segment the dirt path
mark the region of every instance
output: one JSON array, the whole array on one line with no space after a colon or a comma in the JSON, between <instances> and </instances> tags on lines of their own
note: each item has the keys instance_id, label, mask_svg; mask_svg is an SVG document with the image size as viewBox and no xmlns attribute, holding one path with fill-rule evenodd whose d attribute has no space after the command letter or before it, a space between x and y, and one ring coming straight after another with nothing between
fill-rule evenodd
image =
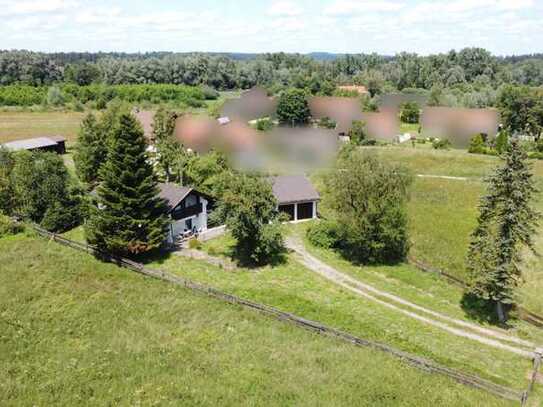
<instances>
[{"instance_id":1,"label":"dirt path","mask_svg":"<svg viewBox=\"0 0 543 407\"><path fill-rule=\"evenodd\" d=\"M449 180L467 181L470 179L466 177L444 176L442 175L420 174L417 174L417 177L424 178L444 179Z\"/></svg>"},{"instance_id":2,"label":"dirt path","mask_svg":"<svg viewBox=\"0 0 543 407\"><path fill-rule=\"evenodd\" d=\"M438 328L458 336L473 340L529 358L533 358L535 345L532 343L496 330L483 327L439 313L410 302L400 297L375 288L349 276L326 264L307 252L301 240L290 236L287 240L287 247L296 252L299 261L310 270L343 287L363 297L409 317ZM413 311L402 308L398 304L411 308ZM510 342L510 344L503 343L502 341Z\"/></svg>"}]
</instances>

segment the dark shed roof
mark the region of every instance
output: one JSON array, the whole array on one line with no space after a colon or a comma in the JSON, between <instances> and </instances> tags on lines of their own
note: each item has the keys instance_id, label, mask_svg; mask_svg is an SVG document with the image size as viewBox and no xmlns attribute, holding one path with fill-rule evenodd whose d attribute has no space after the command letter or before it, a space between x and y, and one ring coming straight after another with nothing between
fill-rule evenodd
<instances>
[{"instance_id":1,"label":"dark shed roof","mask_svg":"<svg viewBox=\"0 0 543 407\"><path fill-rule=\"evenodd\" d=\"M34 138L14 141L6 143L3 146L11 150L17 151L18 150L31 150L36 149L56 146L60 140L57 140L52 137L38 137Z\"/></svg>"},{"instance_id":2,"label":"dark shed roof","mask_svg":"<svg viewBox=\"0 0 543 407\"><path fill-rule=\"evenodd\" d=\"M304 175L290 175L288 176L279 176L272 178L272 187L274 195L280 205L301 202L320 200L320 196L309 180Z\"/></svg>"},{"instance_id":3,"label":"dark shed roof","mask_svg":"<svg viewBox=\"0 0 543 407\"><path fill-rule=\"evenodd\" d=\"M176 207L194 188L184 186L180 186L176 184L172 183L161 183L158 185L160 191L158 195L166 201L170 211Z\"/></svg>"}]
</instances>

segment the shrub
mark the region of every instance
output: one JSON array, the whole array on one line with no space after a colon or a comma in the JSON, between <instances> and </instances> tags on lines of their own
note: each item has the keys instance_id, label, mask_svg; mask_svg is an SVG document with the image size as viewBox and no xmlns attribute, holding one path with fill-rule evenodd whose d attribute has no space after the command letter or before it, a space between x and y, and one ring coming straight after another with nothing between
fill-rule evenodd
<instances>
[{"instance_id":1,"label":"shrub","mask_svg":"<svg viewBox=\"0 0 543 407\"><path fill-rule=\"evenodd\" d=\"M440 150L441 149L447 150L451 148L452 144L451 143L448 139L434 139L432 143L433 148L436 149Z\"/></svg>"},{"instance_id":2,"label":"shrub","mask_svg":"<svg viewBox=\"0 0 543 407\"><path fill-rule=\"evenodd\" d=\"M0 212L0 237L2 237L16 234L20 232L24 229L22 225L15 222L9 217L5 215Z\"/></svg>"},{"instance_id":3,"label":"shrub","mask_svg":"<svg viewBox=\"0 0 543 407\"><path fill-rule=\"evenodd\" d=\"M470 142L470 146L469 147L468 152L474 154L486 154L487 150L487 147L484 139L482 134L478 134L474 136L473 136Z\"/></svg>"},{"instance_id":4,"label":"shrub","mask_svg":"<svg viewBox=\"0 0 543 407\"><path fill-rule=\"evenodd\" d=\"M188 244L189 249L197 250L201 249L202 245L200 241L195 237L191 237L193 238L189 239Z\"/></svg>"},{"instance_id":5,"label":"shrub","mask_svg":"<svg viewBox=\"0 0 543 407\"><path fill-rule=\"evenodd\" d=\"M328 117L323 117L319 122L319 126L323 128L330 129L335 129L337 124L335 121Z\"/></svg>"},{"instance_id":6,"label":"shrub","mask_svg":"<svg viewBox=\"0 0 543 407\"><path fill-rule=\"evenodd\" d=\"M63 106L66 101L65 97L62 92L61 89L56 86L53 86L49 88L47 95L47 104L51 106Z\"/></svg>"},{"instance_id":7,"label":"shrub","mask_svg":"<svg viewBox=\"0 0 543 407\"><path fill-rule=\"evenodd\" d=\"M340 228L337 222L326 220L321 220L311 225L307 230L306 235L311 244L318 247L327 248L333 248L337 247L340 240Z\"/></svg>"},{"instance_id":8,"label":"shrub","mask_svg":"<svg viewBox=\"0 0 543 407\"><path fill-rule=\"evenodd\" d=\"M535 147L537 152L542 153L543 153L543 138L540 138L536 143L536 147Z\"/></svg>"},{"instance_id":9,"label":"shrub","mask_svg":"<svg viewBox=\"0 0 543 407\"><path fill-rule=\"evenodd\" d=\"M401 109L400 118L402 122L406 123L415 124L419 122L420 113L420 109L419 105L415 102L407 102L402 105Z\"/></svg>"},{"instance_id":10,"label":"shrub","mask_svg":"<svg viewBox=\"0 0 543 407\"><path fill-rule=\"evenodd\" d=\"M262 118L258 120L257 119L256 126L257 130L262 131L268 131L272 129L273 127L273 123L270 118Z\"/></svg>"},{"instance_id":11,"label":"shrub","mask_svg":"<svg viewBox=\"0 0 543 407\"><path fill-rule=\"evenodd\" d=\"M218 91L211 87L207 85L203 85L201 89L202 91L203 96L205 100L217 100L220 95Z\"/></svg>"}]
</instances>

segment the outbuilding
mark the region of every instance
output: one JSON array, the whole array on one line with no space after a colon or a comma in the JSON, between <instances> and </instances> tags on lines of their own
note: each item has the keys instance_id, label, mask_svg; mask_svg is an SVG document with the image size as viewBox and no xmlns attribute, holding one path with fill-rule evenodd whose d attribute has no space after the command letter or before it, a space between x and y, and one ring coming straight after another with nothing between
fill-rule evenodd
<instances>
[{"instance_id":1,"label":"outbuilding","mask_svg":"<svg viewBox=\"0 0 543 407\"><path fill-rule=\"evenodd\" d=\"M38 151L55 152L58 154L65 154L66 150L65 145L65 138L60 136L49 136L45 137L41 137L19 140L14 141L3 144L2 146L12 151L18 151L22 150L33 151Z\"/></svg>"},{"instance_id":2,"label":"outbuilding","mask_svg":"<svg viewBox=\"0 0 543 407\"><path fill-rule=\"evenodd\" d=\"M297 175L289 175L287 176L279 176L272 178L272 187L274 195L278 202L278 210L288 215L290 220L295 222L297 221L317 218L317 204L321 197L309 180L305 176Z\"/></svg>"}]
</instances>

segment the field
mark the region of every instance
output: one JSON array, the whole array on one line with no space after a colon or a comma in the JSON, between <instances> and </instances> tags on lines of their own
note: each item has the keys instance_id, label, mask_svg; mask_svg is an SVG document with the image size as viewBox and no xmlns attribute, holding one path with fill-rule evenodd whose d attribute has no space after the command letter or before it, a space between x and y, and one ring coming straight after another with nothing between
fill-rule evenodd
<instances>
[{"instance_id":1,"label":"field","mask_svg":"<svg viewBox=\"0 0 543 407\"><path fill-rule=\"evenodd\" d=\"M79 126L84 114L77 112L46 112L0 111L0 144L3 143L20 139L44 136L50 136L59 135L67 138L68 142L72 142L76 140Z\"/></svg>"},{"instance_id":2,"label":"field","mask_svg":"<svg viewBox=\"0 0 543 407\"><path fill-rule=\"evenodd\" d=\"M0 240L0 309L0 404L7 406L25 405L323 405L429 406L442 405L515 405L440 377L423 373L383 354L322 337L243 309L196 295L191 292L102 263L85 254L74 255L72 250L30 235L20 235ZM181 262L176 266L181 273L192 271L192 264Z\"/></svg>"}]
</instances>

